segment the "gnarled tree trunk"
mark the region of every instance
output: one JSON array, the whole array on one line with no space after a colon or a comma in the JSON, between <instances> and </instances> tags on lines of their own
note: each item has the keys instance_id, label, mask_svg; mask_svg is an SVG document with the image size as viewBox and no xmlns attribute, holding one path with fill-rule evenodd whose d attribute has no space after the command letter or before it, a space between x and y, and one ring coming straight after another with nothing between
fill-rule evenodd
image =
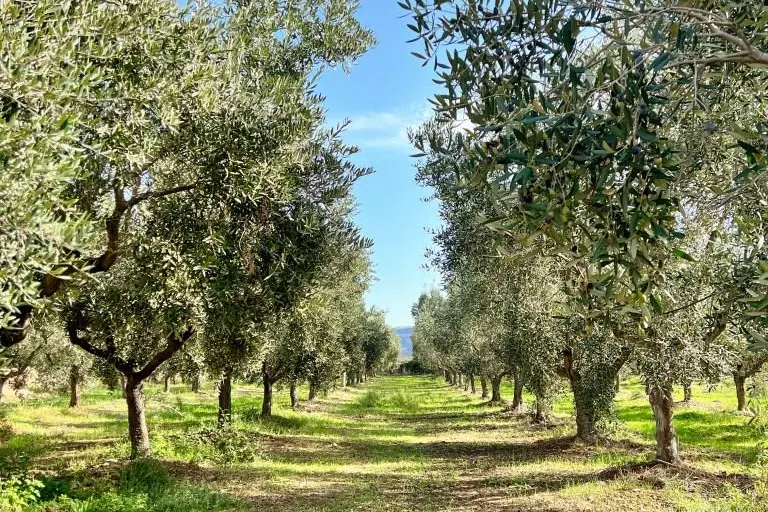
<instances>
[{"instance_id":1,"label":"gnarled tree trunk","mask_svg":"<svg viewBox=\"0 0 768 512\"><path fill-rule=\"evenodd\" d=\"M481 389L481 397L483 398L487 398L488 396L488 389L486 377L482 376L480 377Z\"/></svg>"},{"instance_id":2,"label":"gnarled tree trunk","mask_svg":"<svg viewBox=\"0 0 768 512\"><path fill-rule=\"evenodd\" d=\"M551 406L549 402L545 397L537 395L536 397L535 404L536 409L535 410L534 420L538 423L547 423L549 419L549 415L551 411Z\"/></svg>"},{"instance_id":3,"label":"gnarled tree trunk","mask_svg":"<svg viewBox=\"0 0 768 512\"><path fill-rule=\"evenodd\" d=\"M131 459L148 457L150 454L150 447L148 431L145 415L145 403L143 389L143 380L137 380L134 376L128 376L125 389L128 412L129 435L131 446Z\"/></svg>"},{"instance_id":4,"label":"gnarled tree trunk","mask_svg":"<svg viewBox=\"0 0 768 512\"><path fill-rule=\"evenodd\" d=\"M120 381L121 395L123 399L127 398L126 387L126 380L125 378L122 374L119 379Z\"/></svg>"},{"instance_id":5,"label":"gnarled tree trunk","mask_svg":"<svg viewBox=\"0 0 768 512\"><path fill-rule=\"evenodd\" d=\"M514 386L513 399L511 407L512 411L518 413L522 411L523 399L523 392L524 382L522 377L516 371L514 378Z\"/></svg>"},{"instance_id":6,"label":"gnarled tree trunk","mask_svg":"<svg viewBox=\"0 0 768 512\"><path fill-rule=\"evenodd\" d=\"M200 390L200 386L201 382L200 374L196 372L197 373L194 373L190 380L191 390L194 393L198 393Z\"/></svg>"},{"instance_id":7,"label":"gnarled tree trunk","mask_svg":"<svg viewBox=\"0 0 768 512\"><path fill-rule=\"evenodd\" d=\"M746 411L747 409L746 390L745 386L746 378L738 373L733 373L733 378L736 389L737 401L737 410L741 412Z\"/></svg>"},{"instance_id":8,"label":"gnarled tree trunk","mask_svg":"<svg viewBox=\"0 0 768 512\"><path fill-rule=\"evenodd\" d=\"M291 381L289 391L291 403L291 407L294 408L298 405L297 387L297 383L295 379Z\"/></svg>"},{"instance_id":9,"label":"gnarled tree trunk","mask_svg":"<svg viewBox=\"0 0 768 512\"><path fill-rule=\"evenodd\" d=\"M229 369L225 369L219 382L218 389L218 423L219 427L223 427L232 424L232 371Z\"/></svg>"},{"instance_id":10,"label":"gnarled tree trunk","mask_svg":"<svg viewBox=\"0 0 768 512\"><path fill-rule=\"evenodd\" d=\"M558 373L567 378L570 384L574 402L576 418L576 438L590 445L598 440L598 422L610 412L610 405L618 387L618 377L621 369L633 352L628 348L622 348L618 356L613 362L593 368L589 374L583 375L575 368L573 351L569 346L560 354L564 357L564 366Z\"/></svg>"},{"instance_id":11,"label":"gnarled tree trunk","mask_svg":"<svg viewBox=\"0 0 768 512\"><path fill-rule=\"evenodd\" d=\"M261 412L261 416L267 417L272 415L272 407L273 387L273 383L269 375L265 373L263 376L263 399Z\"/></svg>"},{"instance_id":12,"label":"gnarled tree trunk","mask_svg":"<svg viewBox=\"0 0 768 512\"><path fill-rule=\"evenodd\" d=\"M690 403L692 399L692 386L690 382L686 382L683 386L684 392L684 403Z\"/></svg>"},{"instance_id":13,"label":"gnarled tree trunk","mask_svg":"<svg viewBox=\"0 0 768 512\"><path fill-rule=\"evenodd\" d=\"M501 402L502 398L501 399L500 387L503 375L499 375L491 378L491 388L492 390L490 402L495 403Z\"/></svg>"},{"instance_id":14,"label":"gnarled tree trunk","mask_svg":"<svg viewBox=\"0 0 768 512\"><path fill-rule=\"evenodd\" d=\"M656 457L659 460L667 463L676 465L681 463L677 438L673 422L674 413L673 410L674 401L672 387L669 383L664 385L651 385L649 391L649 399L654 415L656 426L656 440L657 444Z\"/></svg>"},{"instance_id":15,"label":"gnarled tree trunk","mask_svg":"<svg viewBox=\"0 0 768 512\"><path fill-rule=\"evenodd\" d=\"M577 385L571 390L573 391L575 411L576 415L577 439L589 444L596 442L598 433L597 428L598 413L594 405L594 400L583 390Z\"/></svg>"},{"instance_id":16,"label":"gnarled tree trunk","mask_svg":"<svg viewBox=\"0 0 768 512\"><path fill-rule=\"evenodd\" d=\"M69 381L69 386L70 396L69 407L72 408L79 406L79 390L78 386L80 379L80 373L78 365L73 365L70 370Z\"/></svg>"}]
</instances>

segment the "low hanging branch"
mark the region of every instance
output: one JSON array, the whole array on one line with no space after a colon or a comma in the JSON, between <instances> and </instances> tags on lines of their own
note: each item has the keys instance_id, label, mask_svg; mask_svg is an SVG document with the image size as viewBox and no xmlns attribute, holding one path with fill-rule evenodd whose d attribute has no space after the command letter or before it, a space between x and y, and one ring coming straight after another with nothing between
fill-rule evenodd
<instances>
[{"instance_id":1,"label":"low hanging branch","mask_svg":"<svg viewBox=\"0 0 768 512\"><path fill-rule=\"evenodd\" d=\"M149 191L136 195L129 199L125 199L125 190L121 187L116 185L113 189L115 205L113 211L105 220L105 230L107 241L107 246L103 253L96 257L87 258L83 257L83 266L70 264L53 269L53 271L40 277L40 298L50 297L57 293L63 281L68 277L84 270L89 273L99 273L109 271L116 262L119 256L120 236L120 224L127 213L134 207L143 202L193 190L198 184L191 183L154 191ZM30 328L30 321L35 308L29 305L20 305L14 313L15 321L13 327L0 329L0 348L7 348L15 345L26 339ZM71 252L79 255L75 250Z\"/></svg>"},{"instance_id":2,"label":"low hanging branch","mask_svg":"<svg viewBox=\"0 0 768 512\"><path fill-rule=\"evenodd\" d=\"M109 335L105 341L106 348L99 347L91 341L88 337L80 335L80 331L84 330L88 322L81 310L76 309L67 321L66 328L70 342L92 355L109 362L118 370L128 377L132 377L136 380L141 381L151 376L160 365L169 359L184 346L187 341L193 336L194 331L189 327L180 334L172 333L168 336L165 348L159 352L147 363L141 369L137 369L137 362L123 358L118 354L113 336Z\"/></svg>"},{"instance_id":3,"label":"low hanging branch","mask_svg":"<svg viewBox=\"0 0 768 512\"><path fill-rule=\"evenodd\" d=\"M11 368L6 372L0 373L0 380L3 381L21 376L25 372L32 362L37 354L42 348L42 344L33 349L31 353L17 366L15 368Z\"/></svg>"}]
</instances>

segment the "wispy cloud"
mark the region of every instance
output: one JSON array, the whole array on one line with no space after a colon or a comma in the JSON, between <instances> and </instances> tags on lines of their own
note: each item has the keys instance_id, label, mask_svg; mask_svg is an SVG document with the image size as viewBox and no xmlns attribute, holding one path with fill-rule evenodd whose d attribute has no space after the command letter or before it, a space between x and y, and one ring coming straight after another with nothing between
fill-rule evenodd
<instances>
[{"instance_id":1,"label":"wispy cloud","mask_svg":"<svg viewBox=\"0 0 768 512\"><path fill-rule=\"evenodd\" d=\"M364 112L350 116L346 120L350 122L343 135L346 141L357 146L362 150L371 149L387 149L401 151L413 151L412 147L408 137L409 130L414 129L433 117L433 110L427 105L413 105L409 107L389 111L373 112ZM475 124L463 117L453 123L453 130L457 132L475 129ZM330 122L331 125L337 125L345 119L335 119Z\"/></svg>"},{"instance_id":2,"label":"wispy cloud","mask_svg":"<svg viewBox=\"0 0 768 512\"><path fill-rule=\"evenodd\" d=\"M408 139L408 129L416 128L431 117L431 110L427 107L418 105L389 111L373 112L364 112L348 116L349 123L344 138L350 143L357 145L361 150L370 149L385 149L410 151L412 148ZM343 120L337 119L330 124L337 124Z\"/></svg>"}]
</instances>

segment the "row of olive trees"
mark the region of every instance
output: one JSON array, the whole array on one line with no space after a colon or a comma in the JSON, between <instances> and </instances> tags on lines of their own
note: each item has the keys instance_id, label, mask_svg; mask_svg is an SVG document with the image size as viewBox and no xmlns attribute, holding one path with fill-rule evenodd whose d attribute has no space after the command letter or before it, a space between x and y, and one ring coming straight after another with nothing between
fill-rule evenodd
<instances>
[{"instance_id":1,"label":"row of olive trees","mask_svg":"<svg viewBox=\"0 0 768 512\"><path fill-rule=\"evenodd\" d=\"M379 313L366 311L361 298L368 279L365 251L369 244L351 221L351 190L356 181L370 172L349 163L354 150L340 141L341 128L326 129L322 98L313 90L318 74L330 66L347 66L370 47L372 35L355 20L356 0L320 0L195 3L89 0L70 2L11 0L0 5L0 59L5 67L0 76L0 155L4 177L0 190L0 338L6 378L20 371L56 333L88 355L102 374L123 379L133 457L149 454L148 431L144 414L143 383L163 367L186 363L220 377L220 416L225 422L231 413L229 393L233 376L264 382L266 415L270 412L271 385L283 379L327 385L329 374L346 370L357 377L378 367L391 351L368 349L389 336ZM69 385L77 387L87 364L72 360ZM344 310L339 297L355 305Z\"/></svg>"},{"instance_id":2,"label":"row of olive trees","mask_svg":"<svg viewBox=\"0 0 768 512\"><path fill-rule=\"evenodd\" d=\"M766 184L765 65L766 22L763 5L740 2L637 2L446 0L427 2L405 0L402 4L413 16L412 28L425 49L418 57L433 62L443 91L434 98L435 120L413 136L422 157L419 180L435 189L446 225L436 240L441 251L436 260L449 284L448 303L467 274L506 289L498 273L523 283L534 275L526 266L548 268L535 290L538 299L554 302L549 322L523 302L517 312L500 304L504 344L549 364L548 338L554 333L560 363L548 372L566 377L573 392L579 437L590 437L612 403L612 380L628 361L644 377L657 425L657 458L672 463L680 462L672 418L672 386L688 387L693 379L715 380L731 372L744 408L744 381L765 363L766 299ZM551 286L558 290L553 298L543 296ZM526 335L525 324L538 326ZM499 334L486 335L496 345ZM497 306L489 305L488 322Z\"/></svg>"}]
</instances>

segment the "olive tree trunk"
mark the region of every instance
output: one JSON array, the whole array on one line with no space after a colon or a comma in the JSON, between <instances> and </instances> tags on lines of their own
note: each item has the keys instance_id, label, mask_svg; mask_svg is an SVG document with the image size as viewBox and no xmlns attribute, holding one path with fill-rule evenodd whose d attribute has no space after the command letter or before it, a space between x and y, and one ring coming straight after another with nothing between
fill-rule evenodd
<instances>
[{"instance_id":1,"label":"olive tree trunk","mask_svg":"<svg viewBox=\"0 0 768 512\"><path fill-rule=\"evenodd\" d=\"M292 408L296 408L298 404L297 387L297 385L296 380L292 380L290 384L289 395L290 393L291 406Z\"/></svg>"},{"instance_id":2,"label":"olive tree trunk","mask_svg":"<svg viewBox=\"0 0 768 512\"><path fill-rule=\"evenodd\" d=\"M167 375L164 378L164 392L167 393L170 391L170 381L171 377Z\"/></svg>"},{"instance_id":3,"label":"olive tree trunk","mask_svg":"<svg viewBox=\"0 0 768 512\"><path fill-rule=\"evenodd\" d=\"M534 421L538 423L547 423L549 419L549 415L551 411L551 405L548 399L543 396L537 395L535 402L535 410Z\"/></svg>"},{"instance_id":4,"label":"olive tree trunk","mask_svg":"<svg viewBox=\"0 0 768 512\"><path fill-rule=\"evenodd\" d=\"M692 398L692 386L690 382L686 382L683 386L684 392L684 398L683 400L686 404L691 402Z\"/></svg>"},{"instance_id":5,"label":"olive tree trunk","mask_svg":"<svg viewBox=\"0 0 768 512\"><path fill-rule=\"evenodd\" d=\"M599 414L595 406L595 400L590 396L588 392L580 388L577 384L572 389L574 401L576 420L576 438L588 444L594 443L597 439L598 434L597 429L597 422Z\"/></svg>"},{"instance_id":6,"label":"olive tree trunk","mask_svg":"<svg viewBox=\"0 0 768 512\"><path fill-rule=\"evenodd\" d=\"M272 414L273 382L270 377L266 374L264 374L263 379L263 399L261 412L261 416L270 417Z\"/></svg>"},{"instance_id":7,"label":"olive tree trunk","mask_svg":"<svg viewBox=\"0 0 768 512\"><path fill-rule=\"evenodd\" d=\"M476 394L476 389L475 376L471 373L468 378L470 386L470 390L472 394Z\"/></svg>"},{"instance_id":8,"label":"olive tree trunk","mask_svg":"<svg viewBox=\"0 0 768 512\"><path fill-rule=\"evenodd\" d=\"M656 455L657 460L676 465L681 463L679 452L678 441L673 422L674 413L673 408L674 400L671 383L662 385L651 385L649 391L649 399L654 415L656 426L656 442L657 444Z\"/></svg>"},{"instance_id":9,"label":"olive tree trunk","mask_svg":"<svg viewBox=\"0 0 768 512\"><path fill-rule=\"evenodd\" d=\"M733 378L736 389L737 401L737 410L742 412L747 410L746 389L745 385L746 379L744 376L734 373Z\"/></svg>"},{"instance_id":10,"label":"olive tree trunk","mask_svg":"<svg viewBox=\"0 0 768 512\"><path fill-rule=\"evenodd\" d=\"M93 343L88 336L81 336L80 332L88 325L89 321L82 310L75 309L66 322L67 333L71 343L81 348L92 355L110 363L114 368L122 373L126 380L124 391L128 410L129 436L131 444L131 458L149 457L150 447L144 407L143 381L152 377L157 368L176 354L194 334L193 329L187 329L180 335L174 332L169 335L166 346L155 354L141 370L136 370L135 365L132 361L124 359L117 353L113 343L105 349Z\"/></svg>"},{"instance_id":11,"label":"olive tree trunk","mask_svg":"<svg viewBox=\"0 0 768 512\"><path fill-rule=\"evenodd\" d=\"M135 378L134 376L128 376L125 389L128 412L129 435L131 446L131 458L133 459L149 457L150 453L150 448L149 437L145 414L145 402L143 390L143 381Z\"/></svg>"},{"instance_id":12,"label":"olive tree trunk","mask_svg":"<svg viewBox=\"0 0 768 512\"><path fill-rule=\"evenodd\" d=\"M191 390L194 393L198 393L200 390L200 386L201 382L200 374L196 372L192 377L190 380Z\"/></svg>"},{"instance_id":13,"label":"olive tree trunk","mask_svg":"<svg viewBox=\"0 0 768 512\"><path fill-rule=\"evenodd\" d=\"M600 420L606 417L611 411L613 400L617 391L619 378L619 372L631 355L632 351L628 347L622 348L615 360L605 365L596 366L590 369L583 375L575 368L573 351L568 346L562 353L564 360L564 365L559 373L568 379L572 393L574 403L576 419L576 438L588 444L592 444L596 442L599 436L598 427Z\"/></svg>"},{"instance_id":14,"label":"olive tree trunk","mask_svg":"<svg viewBox=\"0 0 768 512\"><path fill-rule=\"evenodd\" d=\"M347 372L345 371L343 371L341 375L341 385L342 389L346 389L347 385Z\"/></svg>"},{"instance_id":15,"label":"olive tree trunk","mask_svg":"<svg viewBox=\"0 0 768 512\"><path fill-rule=\"evenodd\" d=\"M523 403L523 395L524 381L522 377L516 373L514 377L514 386L513 399L511 407L512 411L517 412L521 412Z\"/></svg>"},{"instance_id":16,"label":"olive tree trunk","mask_svg":"<svg viewBox=\"0 0 768 512\"><path fill-rule=\"evenodd\" d=\"M309 387L308 400L311 401L315 400L317 396L317 387L315 383L311 380L309 382Z\"/></svg>"},{"instance_id":17,"label":"olive tree trunk","mask_svg":"<svg viewBox=\"0 0 768 512\"><path fill-rule=\"evenodd\" d=\"M491 402L496 403L501 402L502 398L501 399L500 387L503 375L499 375L491 378Z\"/></svg>"},{"instance_id":18,"label":"olive tree trunk","mask_svg":"<svg viewBox=\"0 0 768 512\"><path fill-rule=\"evenodd\" d=\"M226 369L223 373L219 382L218 389L218 423L219 427L229 426L232 422L232 370Z\"/></svg>"},{"instance_id":19,"label":"olive tree trunk","mask_svg":"<svg viewBox=\"0 0 768 512\"><path fill-rule=\"evenodd\" d=\"M80 373L78 365L73 365L70 370L69 381L69 388L70 396L69 407L72 408L79 406L79 391L78 384L80 380Z\"/></svg>"}]
</instances>

